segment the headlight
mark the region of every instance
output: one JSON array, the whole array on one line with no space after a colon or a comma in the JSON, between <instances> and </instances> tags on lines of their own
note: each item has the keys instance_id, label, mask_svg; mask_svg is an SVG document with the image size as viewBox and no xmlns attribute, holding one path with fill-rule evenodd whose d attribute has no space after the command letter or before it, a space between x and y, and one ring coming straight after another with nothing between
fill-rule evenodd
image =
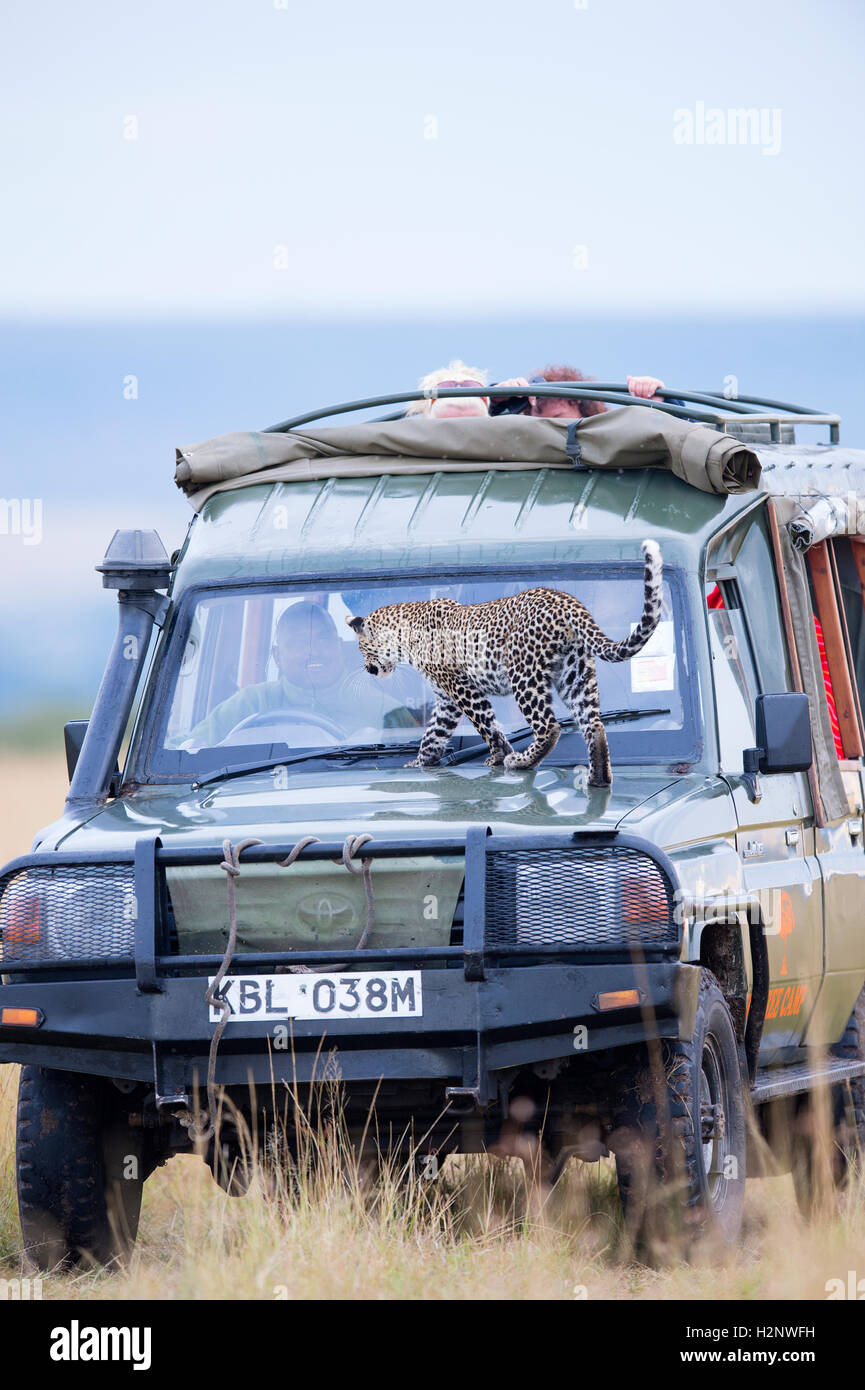
<instances>
[{"instance_id":1,"label":"headlight","mask_svg":"<svg viewBox=\"0 0 865 1390\"><path fill-rule=\"evenodd\" d=\"M561 848L490 851L487 857L486 900L486 942L491 946L569 946L590 951L675 948L679 938L674 912L672 886L654 859L637 849L613 844Z\"/></svg>"},{"instance_id":2,"label":"headlight","mask_svg":"<svg viewBox=\"0 0 865 1390\"><path fill-rule=\"evenodd\" d=\"M5 972L30 964L95 959L117 961L133 959L136 910L133 865L78 865L56 867L34 867L11 873L0 882L0 967Z\"/></svg>"}]
</instances>

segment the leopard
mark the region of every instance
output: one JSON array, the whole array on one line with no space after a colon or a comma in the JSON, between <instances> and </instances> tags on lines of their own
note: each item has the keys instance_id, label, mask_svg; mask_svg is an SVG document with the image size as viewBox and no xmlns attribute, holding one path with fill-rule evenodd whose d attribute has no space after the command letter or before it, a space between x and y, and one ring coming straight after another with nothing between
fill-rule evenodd
<instances>
[{"instance_id":1,"label":"leopard","mask_svg":"<svg viewBox=\"0 0 865 1390\"><path fill-rule=\"evenodd\" d=\"M356 636L367 673L387 679L401 662L417 669L434 689L434 706L414 759L405 766L428 769L439 766L461 717L466 716L490 749L485 764L515 772L534 768L553 751L562 729L554 713L553 696L556 691L586 741L588 757L588 787L612 786L610 753L600 709L595 661L622 662L636 655L648 642L659 622L662 604L662 555L656 542L642 541L644 599L642 613L631 635L618 642L607 636L577 597L557 589L538 587L466 606L446 597L386 605L365 616L347 616L346 621ZM513 695L533 737L524 750L513 749L493 710L489 696Z\"/></svg>"}]
</instances>

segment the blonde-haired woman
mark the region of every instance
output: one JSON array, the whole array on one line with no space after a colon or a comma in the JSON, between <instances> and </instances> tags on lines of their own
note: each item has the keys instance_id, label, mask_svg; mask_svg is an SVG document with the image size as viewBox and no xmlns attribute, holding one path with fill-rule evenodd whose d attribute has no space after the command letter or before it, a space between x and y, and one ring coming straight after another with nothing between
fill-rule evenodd
<instances>
[{"instance_id":1,"label":"blonde-haired woman","mask_svg":"<svg viewBox=\"0 0 865 1390\"><path fill-rule=\"evenodd\" d=\"M437 418L483 416L489 414L489 398L482 395L470 397L429 398L409 403L406 412L407 416L422 414ZM419 380L419 388L427 392L438 387L482 387L488 384L488 373L481 369L470 367L458 359L450 362L449 366L436 369Z\"/></svg>"}]
</instances>

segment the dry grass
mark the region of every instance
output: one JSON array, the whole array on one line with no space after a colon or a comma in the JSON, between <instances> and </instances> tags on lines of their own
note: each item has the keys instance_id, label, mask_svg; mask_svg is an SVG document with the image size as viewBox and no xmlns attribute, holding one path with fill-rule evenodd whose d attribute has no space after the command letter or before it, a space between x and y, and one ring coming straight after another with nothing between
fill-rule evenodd
<instances>
[{"instance_id":1,"label":"dry grass","mask_svg":"<svg viewBox=\"0 0 865 1390\"><path fill-rule=\"evenodd\" d=\"M523 1169L513 1161L451 1159L433 1184L423 1184L387 1169L376 1185L365 1181L330 1131L312 1149L319 1162L303 1164L295 1186L256 1179L247 1197L229 1197L218 1188L200 1158L176 1157L147 1181L138 1244L127 1266L110 1271L91 1270L43 1279L43 1297L81 1299L577 1299L683 1299L698 1300L825 1299L827 1280L859 1268L865 1236L865 1193L858 1183L835 1217L809 1227L798 1214L788 1177L751 1183L743 1235L735 1251L707 1252L696 1262L653 1270L633 1262L621 1238L611 1166L571 1167L540 1214L528 1215ZM0 1278L22 1273L13 1177L14 1068L0 1068Z\"/></svg>"},{"instance_id":2,"label":"dry grass","mask_svg":"<svg viewBox=\"0 0 865 1390\"><path fill-rule=\"evenodd\" d=\"M319 1151L320 1162L302 1170L297 1191L256 1181L248 1196L237 1198L222 1193L197 1157L175 1157L146 1183L139 1242L126 1268L45 1277L44 1298L109 1299L272 1299L277 1298L470 1299L681 1299L700 1300L825 1299L827 1281L862 1267L865 1244L865 1184L857 1182L837 1213L809 1227L798 1214L789 1177L750 1182L743 1233L735 1251L710 1253L694 1264L675 1263L659 1271L634 1263L621 1236L611 1165L572 1166L542 1210L529 1216L522 1167L511 1161L451 1159L433 1184L402 1183L387 1170L378 1185L367 1185L344 1156L337 1139L326 1135ZM5 763L4 821L0 820L0 852L4 858L27 849L33 828L60 808L65 780L58 758ZM0 1066L0 1278L22 1273L14 1178L14 1104L18 1069Z\"/></svg>"}]
</instances>

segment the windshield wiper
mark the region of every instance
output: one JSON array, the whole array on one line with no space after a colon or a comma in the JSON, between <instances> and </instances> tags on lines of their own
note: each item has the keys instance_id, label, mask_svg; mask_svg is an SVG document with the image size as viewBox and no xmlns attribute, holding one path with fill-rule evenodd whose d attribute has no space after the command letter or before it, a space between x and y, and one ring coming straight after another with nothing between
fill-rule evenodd
<instances>
[{"instance_id":1,"label":"windshield wiper","mask_svg":"<svg viewBox=\"0 0 865 1390\"><path fill-rule=\"evenodd\" d=\"M602 722L620 722L633 721L648 717L672 714L671 708L657 708L636 709L628 708L601 713Z\"/></svg>"},{"instance_id":2,"label":"windshield wiper","mask_svg":"<svg viewBox=\"0 0 865 1390\"><path fill-rule=\"evenodd\" d=\"M633 721L648 717L668 714L672 711L667 708L657 708L637 709L625 708L600 713L603 723ZM470 760L488 748L486 741L481 739L478 742L457 751L443 759L443 765L451 766ZM519 739L532 736L533 730L526 725L506 734L510 744ZM558 721L562 730L567 731L576 726L576 721L573 717Z\"/></svg>"},{"instance_id":3,"label":"windshield wiper","mask_svg":"<svg viewBox=\"0 0 865 1390\"><path fill-rule=\"evenodd\" d=\"M276 768L318 759L338 760L344 758L378 754L397 754L401 752L417 752L418 742L406 743L374 743L332 746L310 749L261 762L229 765L194 779L193 787L197 788L217 782L262 772L270 771Z\"/></svg>"}]
</instances>

